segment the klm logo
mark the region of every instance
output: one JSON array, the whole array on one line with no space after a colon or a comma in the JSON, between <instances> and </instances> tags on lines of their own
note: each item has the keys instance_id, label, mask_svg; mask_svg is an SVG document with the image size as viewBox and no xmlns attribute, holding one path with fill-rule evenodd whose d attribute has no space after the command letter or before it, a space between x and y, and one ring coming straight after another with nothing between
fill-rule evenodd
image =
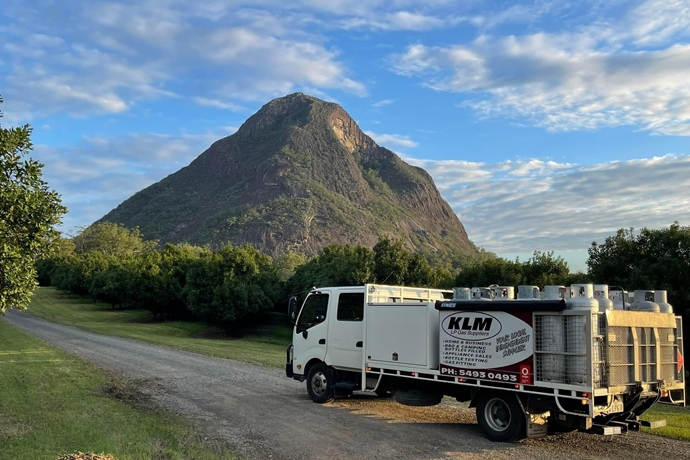
<instances>
[{"instance_id":1,"label":"klm logo","mask_svg":"<svg viewBox=\"0 0 690 460\"><path fill-rule=\"evenodd\" d=\"M448 328L450 330L475 331L490 331L493 320L491 317L474 317L473 319L468 317L449 317Z\"/></svg>"},{"instance_id":2,"label":"klm logo","mask_svg":"<svg viewBox=\"0 0 690 460\"><path fill-rule=\"evenodd\" d=\"M496 336L502 331L502 325L499 319L490 314L482 312L458 312L447 316L442 321L441 328L444 333L456 339L472 341L485 340Z\"/></svg>"}]
</instances>

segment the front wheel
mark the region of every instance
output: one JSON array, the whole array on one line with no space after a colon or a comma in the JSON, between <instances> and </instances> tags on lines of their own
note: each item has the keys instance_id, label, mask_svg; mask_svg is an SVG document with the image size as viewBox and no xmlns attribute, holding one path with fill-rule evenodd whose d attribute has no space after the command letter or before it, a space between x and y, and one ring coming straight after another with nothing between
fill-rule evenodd
<instances>
[{"instance_id":1,"label":"front wheel","mask_svg":"<svg viewBox=\"0 0 690 460\"><path fill-rule=\"evenodd\" d=\"M526 436L526 424L525 415L520 405L517 400L517 395L506 392L486 392L488 393L478 395L476 402L476 416L480 427L488 439L497 442L513 442L522 439Z\"/></svg>"},{"instance_id":2,"label":"front wheel","mask_svg":"<svg viewBox=\"0 0 690 460\"><path fill-rule=\"evenodd\" d=\"M334 394L331 370L323 363L317 363L310 368L306 381L307 391L313 402L320 403L325 403L334 399Z\"/></svg>"}]
</instances>

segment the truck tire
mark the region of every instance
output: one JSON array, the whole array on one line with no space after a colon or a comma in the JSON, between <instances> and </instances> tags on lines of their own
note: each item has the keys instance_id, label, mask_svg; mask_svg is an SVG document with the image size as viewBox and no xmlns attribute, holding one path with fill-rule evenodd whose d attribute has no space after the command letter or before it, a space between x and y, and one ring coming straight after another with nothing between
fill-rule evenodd
<instances>
[{"instance_id":1,"label":"truck tire","mask_svg":"<svg viewBox=\"0 0 690 460\"><path fill-rule=\"evenodd\" d=\"M438 405L441 401L443 396L441 393L419 390L402 390L400 389L395 392L394 397L397 403L404 405L420 407Z\"/></svg>"},{"instance_id":2,"label":"truck tire","mask_svg":"<svg viewBox=\"0 0 690 460\"><path fill-rule=\"evenodd\" d=\"M517 399L517 395L507 392L487 392L478 394L476 401L476 414L479 426L489 440L496 442L514 442L526 437L526 422L524 412Z\"/></svg>"},{"instance_id":3,"label":"truck tire","mask_svg":"<svg viewBox=\"0 0 690 460\"><path fill-rule=\"evenodd\" d=\"M334 400L334 385L332 372L325 363L316 363L310 367L306 381L307 391L312 401L322 404Z\"/></svg>"}]
</instances>

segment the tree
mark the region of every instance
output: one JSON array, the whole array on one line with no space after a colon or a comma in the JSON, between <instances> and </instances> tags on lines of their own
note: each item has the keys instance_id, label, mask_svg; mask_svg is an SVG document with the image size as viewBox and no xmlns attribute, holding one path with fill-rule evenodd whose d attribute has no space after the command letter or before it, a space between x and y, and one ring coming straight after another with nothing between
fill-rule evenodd
<instances>
[{"instance_id":1,"label":"tree","mask_svg":"<svg viewBox=\"0 0 690 460\"><path fill-rule=\"evenodd\" d=\"M270 310L277 301L280 293L280 284L270 258L250 245L236 247L228 245L211 254L194 261L188 272L185 293L189 310L201 320L221 326L229 333L234 332L241 321L253 315Z\"/></svg>"},{"instance_id":2,"label":"tree","mask_svg":"<svg viewBox=\"0 0 690 460\"><path fill-rule=\"evenodd\" d=\"M350 286L361 285L367 282L372 282L373 274L373 252L368 248L362 246L340 245L334 244L324 248L322 253L297 268L291 278L286 282L285 301L289 295L299 294L303 295L313 287L340 286Z\"/></svg>"},{"instance_id":3,"label":"tree","mask_svg":"<svg viewBox=\"0 0 690 460\"><path fill-rule=\"evenodd\" d=\"M675 313L688 314L690 302L690 291L687 287L687 281L690 277L690 226L681 226L676 222L667 228L657 230L644 228L637 232L632 228L619 229L615 235L607 237L602 245L594 241L588 251L589 255L587 262L590 276L599 283L622 286L631 291L637 289L656 289L668 291L668 301L673 305Z\"/></svg>"},{"instance_id":4,"label":"tree","mask_svg":"<svg viewBox=\"0 0 690 460\"><path fill-rule=\"evenodd\" d=\"M32 129L28 124L18 128L3 128L0 124L0 313L4 313L8 308L26 309L36 285L36 275L35 262L50 254L53 244L59 234L54 227L61 223L61 217L66 211L58 194L49 188L46 182L42 180L42 169L44 165L26 156L32 149L31 136Z\"/></svg>"},{"instance_id":5,"label":"tree","mask_svg":"<svg viewBox=\"0 0 690 460\"><path fill-rule=\"evenodd\" d=\"M74 253L75 246L71 239L67 239L60 236L54 240L52 253L50 257L37 260L35 265L36 269L36 278L40 286L50 286L56 270L63 266L62 262Z\"/></svg>"},{"instance_id":6,"label":"tree","mask_svg":"<svg viewBox=\"0 0 690 460\"><path fill-rule=\"evenodd\" d=\"M307 262L307 257L303 254L295 252L289 252L277 257L273 261L273 263L278 279L281 283L285 283L294 275L296 270Z\"/></svg>"},{"instance_id":7,"label":"tree","mask_svg":"<svg viewBox=\"0 0 690 460\"><path fill-rule=\"evenodd\" d=\"M495 284L506 286L516 286L522 283L524 264L519 263L517 260L513 261L501 258L488 258L477 263L470 265L460 272L456 278L455 282L456 286L470 287L481 286L488 286Z\"/></svg>"},{"instance_id":8,"label":"tree","mask_svg":"<svg viewBox=\"0 0 690 460\"><path fill-rule=\"evenodd\" d=\"M570 272L567 262L560 256L554 257L554 251L547 252L535 251L530 259L523 264L523 284L530 285L535 285L543 289L545 285L558 285L566 283Z\"/></svg>"},{"instance_id":9,"label":"tree","mask_svg":"<svg viewBox=\"0 0 690 460\"><path fill-rule=\"evenodd\" d=\"M144 241L143 236L138 228L130 229L121 224L106 222L101 222L81 229L77 235L72 238L75 248L75 252L79 254L94 251L107 255L123 257L149 253L155 249L158 243L157 241Z\"/></svg>"},{"instance_id":10,"label":"tree","mask_svg":"<svg viewBox=\"0 0 690 460\"><path fill-rule=\"evenodd\" d=\"M392 240L388 238L383 238L373 247L374 255L374 275L376 282L380 284L399 285L404 285L408 274L407 272L411 254L405 247L401 240Z\"/></svg>"}]
</instances>

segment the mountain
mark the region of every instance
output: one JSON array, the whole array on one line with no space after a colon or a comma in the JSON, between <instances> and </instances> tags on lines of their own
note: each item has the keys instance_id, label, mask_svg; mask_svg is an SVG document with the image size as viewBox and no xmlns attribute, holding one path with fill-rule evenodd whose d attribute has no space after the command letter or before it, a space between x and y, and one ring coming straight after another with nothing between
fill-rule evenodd
<instances>
[{"instance_id":1,"label":"mountain","mask_svg":"<svg viewBox=\"0 0 690 460\"><path fill-rule=\"evenodd\" d=\"M132 196L99 220L120 223L130 228L138 226L145 237L173 243L186 242L216 246L229 242L237 245L250 243L272 256L292 251L315 255L326 245L338 243L360 244L372 247L382 235L403 238L411 249L432 250L449 250L466 254L474 251L463 226L448 204L442 199L431 178L423 169L409 165L388 149L378 146L339 105L296 93L269 102L246 121L236 133L215 142L189 165Z\"/></svg>"}]
</instances>

